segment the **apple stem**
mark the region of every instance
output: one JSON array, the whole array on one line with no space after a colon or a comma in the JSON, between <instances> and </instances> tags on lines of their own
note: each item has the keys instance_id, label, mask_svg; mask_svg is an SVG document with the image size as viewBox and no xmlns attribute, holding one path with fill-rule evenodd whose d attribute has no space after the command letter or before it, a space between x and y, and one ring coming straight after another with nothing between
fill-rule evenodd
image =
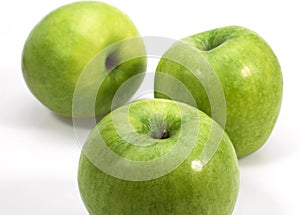
<instances>
[{"instance_id":1,"label":"apple stem","mask_svg":"<svg viewBox=\"0 0 300 215\"><path fill-rule=\"evenodd\" d=\"M163 115L159 114L160 113L156 113L152 115L149 120L149 134L152 138L157 139L165 139L169 138L169 132L167 131L167 127L166 120Z\"/></svg>"}]
</instances>

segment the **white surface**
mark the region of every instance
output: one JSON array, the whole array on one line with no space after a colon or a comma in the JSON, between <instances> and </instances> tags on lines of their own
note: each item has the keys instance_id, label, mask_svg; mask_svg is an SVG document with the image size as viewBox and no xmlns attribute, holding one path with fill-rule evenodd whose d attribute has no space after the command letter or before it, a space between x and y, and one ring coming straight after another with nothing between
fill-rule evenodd
<instances>
[{"instance_id":1,"label":"white surface","mask_svg":"<svg viewBox=\"0 0 300 215\"><path fill-rule=\"evenodd\" d=\"M226 1L155 1L125 1L107 0L106 2L116 6L129 15L135 23L143 36L162 36L177 39L209 29L233 24L245 26L258 32L271 46L279 58L282 68L284 79L284 94L282 108L278 122L270 138L264 147L256 153L240 161L241 175L241 187L239 197L234 214L239 215L296 215L300 214L299 194L300 168L300 139L298 135L299 125L300 94L299 73L299 24L300 16L296 1L261 1L257 0L239 1L230 0ZM80 215L87 214L80 199L76 181L77 165L80 152L80 148L75 138L71 121L52 114L36 100L31 94L24 83L20 67L21 52L25 40L34 25L51 10L71 1L61 0L34 1L30 0L24 1L2 1L0 5L0 94L1 98L0 113L1 148L0 153L0 214L12 215L23 214L37 215L44 214L76 214Z\"/></svg>"}]
</instances>

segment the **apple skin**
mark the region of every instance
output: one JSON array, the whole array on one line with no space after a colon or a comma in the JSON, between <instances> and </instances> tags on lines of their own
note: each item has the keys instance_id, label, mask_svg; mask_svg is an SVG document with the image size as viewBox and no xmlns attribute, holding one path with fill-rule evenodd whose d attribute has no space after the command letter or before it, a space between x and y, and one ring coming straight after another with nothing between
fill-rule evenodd
<instances>
[{"instance_id":1,"label":"apple skin","mask_svg":"<svg viewBox=\"0 0 300 215\"><path fill-rule=\"evenodd\" d=\"M24 78L30 90L39 101L51 110L64 116L80 118L94 117L89 111L81 110L81 107L77 107L77 112L72 114L72 105L73 95L76 85L81 73L92 59L101 51L113 44L125 40L139 37L138 31L133 23L128 16L113 6L99 2L88 1L72 3L61 7L51 12L37 24L31 32L26 41L23 49L22 58L22 69ZM95 104L95 115L100 116L110 111L111 102L114 94L121 84L132 76L145 71L146 67L146 58L140 57L146 49L142 43L138 43L129 49L121 46L116 46L113 50L109 50L106 57L93 72L91 72L85 83L87 90L81 92L81 95L86 97L90 95L89 85L96 84L94 80L100 77L104 80L99 90ZM127 100L131 97L130 93L135 91L141 83L142 79L132 85L128 91ZM127 62L119 62L126 58L127 52L136 53L137 58L128 60Z\"/></svg>"},{"instance_id":2,"label":"apple skin","mask_svg":"<svg viewBox=\"0 0 300 215\"><path fill-rule=\"evenodd\" d=\"M266 142L272 131L277 119L281 105L283 86L283 82L281 70L279 63L274 53L268 44L256 33L243 27L237 26L228 26L193 35L183 39L179 42L197 50L213 68L223 88L226 102L226 124L225 129L231 140L235 148L238 157L240 158L250 154L257 150ZM182 66L165 58L174 55L181 55L183 61L192 64L191 60L176 44L165 53L159 64L156 71L173 76L184 84L192 94L197 104L198 108L211 116L211 109L209 100L206 91L198 79L192 73ZM173 97L180 101L184 101L184 96L171 85L169 86L176 95L165 95L162 88L168 86L168 81L160 78L158 74L155 80L155 98L166 98ZM213 118L218 122L219 118Z\"/></svg>"},{"instance_id":3,"label":"apple skin","mask_svg":"<svg viewBox=\"0 0 300 215\"><path fill-rule=\"evenodd\" d=\"M233 212L239 189L239 171L237 159L233 146L227 135L219 125L209 117L198 109L183 103L162 99L143 99L125 105L113 111L102 119L93 130L85 143L79 162L78 181L81 196L89 213L93 215L103 214L144 215L161 214L184 215L194 214L213 215L229 215ZM171 172L155 179L135 181L121 179L106 173L95 164L102 161L106 153L99 149L99 133L103 139L103 142L115 153L124 158L135 161L148 161L159 158L167 153L177 144L188 144L185 142L177 143L182 124L188 128L187 133L182 134L187 140L193 133L195 128L199 129L195 144L187 158ZM198 160L212 128L220 130L224 132L217 150L209 162L200 170L192 168L193 162ZM152 131L161 129L159 123L151 127L149 120L153 114L160 114L165 117L167 124L166 129L169 134L167 138L157 139L154 144L146 144L153 141ZM124 140L124 136L117 133L116 126L124 127L129 120L130 131L137 134L134 144L130 144ZM108 162L109 169L118 171L117 162ZM199 119L197 128L193 123L193 119ZM158 169L150 168L146 171L155 171ZM117 121L113 122L114 114Z\"/></svg>"}]
</instances>

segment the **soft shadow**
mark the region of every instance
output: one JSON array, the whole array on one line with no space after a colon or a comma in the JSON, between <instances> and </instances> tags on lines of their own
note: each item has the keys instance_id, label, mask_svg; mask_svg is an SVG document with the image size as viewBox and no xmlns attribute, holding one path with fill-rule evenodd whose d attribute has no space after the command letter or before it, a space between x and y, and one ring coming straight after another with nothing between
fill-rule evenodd
<instances>
[{"instance_id":1,"label":"soft shadow","mask_svg":"<svg viewBox=\"0 0 300 215\"><path fill-rule=\"evenodd\" d=\"M26 133L23 135L35 136L43 134L46 137L50 136L51 138L55 136L57 140L60 140L58 144L74 142L79 142L81 148L87 137L98 121L100 121L105 115L96 119L74 119L57 114L51 111L45 107L37 101L33 102L29 100L25 100L14 109L8 109L4 114L0 122L4 126L13 130L20 130Z\"/></svg>"},{"instance_id":2,"label":"soft shadow","mask_svg":"<svg viewBox=\"0 0 300 215\"><path fill-rule=\"evenodd\" d=\"M51 112L54 118L63 123L67 125L72 126L75 124L79 127L83 129L87 128L89 129L91 125L91 122L94 126L95 125L103 119L108 113L101 116L97 118L80 119L69 117L63 116L58 114L54 112Z\"/></svg>"},{"instance_id":3,"label":"soft shadow","mask_svg":"<svg viewBox=\"0 0 300 215\"><path fill-rule=\"evenodd\" d=\"M250 155L246 157L239 159L239 165L243 167L250 167L266 165L273 164L278 162L282 162L282 160L288 159L295 151L291 148L286 146L286 144L283 140L272 138L261 148L257 151Z\"/></svg>"},{"instance_id":4,"label":"soft shadow","mask_svg":"<svg viewBox=\"0 0 300 215\"><path fill-rule=\"evenodd\" d=\"M73 122L71 117L66 117L53 112L48 111L50 112L50 113L54 118L55 119L60 122L65 124L69 126L73 126Z\"/></svg>"},{"instance_id":5,"label":"soft shadow","mask_svg":"<svg viewBox=\"0 0 300 215\"><path fill-rule=\"evenodd\" d=\"M76 139L74 137L74 129L72 124L72 120L67 118L56 115L41 104L38 101L34 102L25 100L13 109L7 109L0 122L2 125L12 133L14 131L28 140L33 138L42 143L48 141L42 141L43 137L48 140L52 139L54 144L59 144L70 145L70 143L76 143Z\"/></svg>"}]
</instances>

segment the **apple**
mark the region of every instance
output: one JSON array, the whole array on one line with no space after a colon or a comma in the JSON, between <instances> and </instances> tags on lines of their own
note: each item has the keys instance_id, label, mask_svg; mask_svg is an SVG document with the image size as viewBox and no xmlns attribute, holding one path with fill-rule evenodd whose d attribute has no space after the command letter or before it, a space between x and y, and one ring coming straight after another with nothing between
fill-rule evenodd
<instances>
[{"instance_id":1,"label":"apple","mask_svg":"<svg viewBox=\"0 0 300 215\"><path fill-rule=\"evenodd\" d=\"M194 106L211 116L212 109L210 100L214 96L220 98L220 107L224 102L221 101L222 95L217 93L213 93L215 84L201 77L206 75L206 68L198 67L198 74L182 65L195 65L197 60L194 56L199 55L207 61L213 69L222 87L225 98L225 109L226 124L221 122L222 114L213 118L222 125L234 145L237 155L240 158L250 154L257 150L266 142L272 131L279 113L282 99L283 83L280 65L274 53L268 44L256 33L246 28L238 26L228 26L193 35L183 39L179 42L175 43L164 55L157 66L157 73L155 79L155 98L172 98L178 101L185 101L185 96L182 91L176 90L176 86L161 74L167 74L181 82L189 91L193 95L195 102ZM181 61L171 61L175 57ZM207 96L208 88L211 95ZM194 51L192 55L191 49Z\"/></svg>"},{"instance_id":2,"label":"apple","mask_svg":"<svg viewBox=\"0 0 300 215\"><path fill-rule=\"evenodd\" d=\"M234 208L239 188L239 171L237 159L232 143L222 128L213 120L198 109L187 104L165 99L141 99L117 108L103 118L91 132L83 147L78 168L78 182L81 196L89 213L94 215L99 214L121 214L126 215L141 214L145 215L160 214L177 214L192 215L196 214L227 215L231 214ZM209 141L219 141L217 149L209 161L205 163L201 162L203 152L209 145ZM221 134L220 138L210 134Z\"/></svg>"},{"instance_id":3,"label":"apple","mask_svg":"<svg viewBox=\"0 0 300 215\"><path fill-rule=\"evenodd\" d=\"M110 111L111 102L115 92L127 79L137 74L143 73L146 68L145 48L143 43L139 36L138 30L128 16L115 7L104 3L91 1L83 1L69 4L61 7L51 12L36 25L29 35L24 46L22 56L22 69L25 80L30 90L39 101L51 110L57 113L65 116L82 118L98 116L105 114ZM76 112L72 106L73 96L82 72L86 70L86 66L89 68L84 77L84 85L81 80L80 94L78 90L76 96L80 97L84 97L85 101L94 101L94 111L84 107L84 102L81 103L77 102ZM134 92L139 86L142 80L142 78L128 89L127 99L129 99ZM97 84L97 92L94 96L90 89ZM92 61L93 67L90 66Z\"/></svg>"}]
</instances>

